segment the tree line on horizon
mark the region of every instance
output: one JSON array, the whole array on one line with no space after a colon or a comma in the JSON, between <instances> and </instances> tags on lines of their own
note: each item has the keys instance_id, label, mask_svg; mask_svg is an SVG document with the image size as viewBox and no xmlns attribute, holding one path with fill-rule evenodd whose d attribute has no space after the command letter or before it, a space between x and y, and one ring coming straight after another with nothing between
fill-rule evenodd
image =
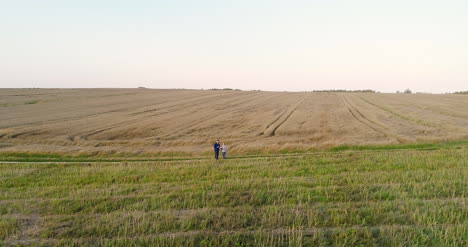
<instances>
[{"instance_id":1,"label":"tree line on horizon","mask_svg":"<svg viewBox=\"0 0 468 247\"><path fill-rule=\"evenodd\" d=\"M368 89L351 90L343 89L325 89L321 90L312 90L312 92L323 92L342 93L380 93L379 91ZM232 91L264 91L262 90L246 90L227 88L211 88L206 90L208 90ZM397 90L395 93L399 94L402 93L406 94L410 94L414 93L408 88L402 91ZM448 94L468 94L468 91L457 91L450 93L445 93ZM416 94L421 94L425 92L423 92L416 92Z\"/></svg>"}]
</instances>

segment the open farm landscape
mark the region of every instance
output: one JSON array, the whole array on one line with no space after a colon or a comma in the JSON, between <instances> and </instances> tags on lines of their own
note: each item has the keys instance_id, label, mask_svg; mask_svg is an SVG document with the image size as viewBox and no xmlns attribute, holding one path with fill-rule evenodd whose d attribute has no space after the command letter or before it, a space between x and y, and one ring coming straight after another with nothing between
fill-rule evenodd
<instances>
[{"instance_id":1,"label":"open farm landscape","mask_svg":"<svg viewBox=\"0 0 468 247\"><path fill-rule=\"evenodd\" d=\"M280 1L186 1L4 1L0 10L1 45L0 76L0 247L37 246L57 246L258 247L365 247L468 247L468 36L466 31L468 1L453 0L439 1L308 1L302 0Z\"/></svg>"},{"instance_id":2,"label":"open farm landscape","mask_svg":"<svg viewBox=\"0 0 468 247\"><path fill-rule=\"evenodd\" d=\"M468 209L467 205L468 149L468 97L460 95L300 92L296 93L222 90L76 89L1 89L0 206L0 245L13 246L466 246L468 242ZM212 141L221 137L230 147L228 160L212 160Z\"/></svg>"}]
</instances>

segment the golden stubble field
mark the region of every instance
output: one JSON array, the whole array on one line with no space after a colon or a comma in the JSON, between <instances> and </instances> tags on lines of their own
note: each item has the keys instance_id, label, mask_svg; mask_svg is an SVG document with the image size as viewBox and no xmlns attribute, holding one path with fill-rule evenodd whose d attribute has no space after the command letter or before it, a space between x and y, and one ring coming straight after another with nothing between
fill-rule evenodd
<instances>
[{"instance_id":1,"label":"golden stubble field","mask_svg":"<svg viewBox=\"0 0 468 247\"><path fill-rule=\"evenodd\" d=\"M88 153L96 154L107 153L153 154L174 152L199 153L211 151L211 144L217 137L228 144L231 153L240 153L260 151L300 150L318 149L342 145L361 145L394 144L459 140L468 138L468 95L355 93L273 92L218 90L163 90L141 89L0 89L0 151Z\"/></svg>"}]
</instances>

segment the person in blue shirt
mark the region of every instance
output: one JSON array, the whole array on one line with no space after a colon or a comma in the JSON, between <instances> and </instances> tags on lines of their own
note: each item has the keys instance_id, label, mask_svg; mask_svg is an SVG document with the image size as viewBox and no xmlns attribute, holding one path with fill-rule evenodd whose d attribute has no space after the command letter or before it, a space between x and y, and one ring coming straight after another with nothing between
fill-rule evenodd
<instances>
[{"instance_id":1,"label":"person in blue shirt","mask_svg":"<svg viewBox=\"0 0 468 247\"><path fill-rule=\"evenodd\" d=\"M219 140L217 140L214 144L213 148L214 147L215 158L216 160L218 159L220 147Z\"/></svg>"}]
</instances>

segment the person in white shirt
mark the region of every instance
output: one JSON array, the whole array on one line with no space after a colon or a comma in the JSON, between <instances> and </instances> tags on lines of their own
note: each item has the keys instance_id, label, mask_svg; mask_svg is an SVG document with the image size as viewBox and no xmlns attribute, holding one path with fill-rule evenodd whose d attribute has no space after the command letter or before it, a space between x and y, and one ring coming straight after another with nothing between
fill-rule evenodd
<instances>
[{"instance_id":1,"label":"person in white shirt","mask_svg":"<svg viewBox=\"0 0 468 247\"><path fill-rule=\"evenodd\" d=\"M222 152L223 159L226 159L227 145L226 147L225 143L223 143L220 148Z\"/></svg>"}]
</instances>

